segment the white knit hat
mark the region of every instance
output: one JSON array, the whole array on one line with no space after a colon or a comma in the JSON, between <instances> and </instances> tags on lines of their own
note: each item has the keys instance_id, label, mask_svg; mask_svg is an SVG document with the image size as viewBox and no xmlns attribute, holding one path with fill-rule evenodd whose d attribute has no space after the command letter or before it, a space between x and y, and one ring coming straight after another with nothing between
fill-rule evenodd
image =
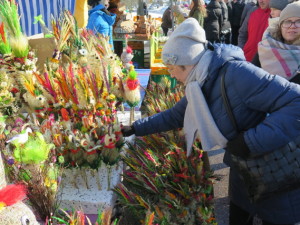
<instances>
[{"instance_id":1,"label":"white knit hat","mask_svg":"<svg viewBox=\"0 0 300 225\"><path fill-rule=\"evenodd\" d=\"M204 29L200 26L197 20L193 18L188 18L177 27L171 35L168 40L164 46L162 53L162 58L165 64L176 65L194 65L198 63L201 57L204 53L206 41L206 37Z\"/></svg>"},{"instance_id":2,"label":"white knit hat","mask_svg":"<svg viewBox=\"0 0 300 225\"><path fill-rule=\"evenodd\" d=\"M290 3L294 1L292 0L270 0L270 3L269 4L270 8L279 9L277 10L282 10Z\"/></svg>"},{"instance_id":3,"label":"white knit hat","mask_svg":"<svg viewBox=\"0 0 300 225\"><path fill-rule=\"evenodd\" d=\"M281 12L279 20L279 24L280 24L285 20L292 17L300 17L300 1L296 1L296 2L291 3L286 6Z\"/></svg>"}]
</instances>

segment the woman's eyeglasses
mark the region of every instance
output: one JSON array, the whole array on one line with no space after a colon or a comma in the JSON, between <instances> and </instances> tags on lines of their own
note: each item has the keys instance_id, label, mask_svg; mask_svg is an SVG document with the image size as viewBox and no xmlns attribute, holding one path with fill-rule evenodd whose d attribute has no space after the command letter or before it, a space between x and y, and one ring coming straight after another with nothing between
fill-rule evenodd
<instances>
[{"instance_id":1,"label":"woman's eyeglasses","mask_svg":"<svg viewBox=\"0 0 300 225\"><path fill-rule=\"evenodd\" d=\"M287 20L283 21L281 25L283 28L289 28L293 25L298 28L300 28L300 19L295 21Z\"/></svg>"}]
</instances>

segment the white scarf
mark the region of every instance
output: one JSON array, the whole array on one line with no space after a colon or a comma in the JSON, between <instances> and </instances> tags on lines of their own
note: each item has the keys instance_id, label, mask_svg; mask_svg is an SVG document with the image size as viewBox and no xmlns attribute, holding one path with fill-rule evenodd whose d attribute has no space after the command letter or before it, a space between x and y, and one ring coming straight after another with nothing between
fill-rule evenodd
<instances>
[{"instance_id":1,"label":"white scarf","mask_svg":"<svg viewBox=\"0 0 300 225\"><path fill-rule=\"evenodd\" d=\"M227 140L222 134L219 130L214 120L208 107L207 103L203 94L201 88L208 74L208 67L210 64L213 52L209 50L207 50L193 69L190 73L185 83L186 85L185 93L188 101L184 119L184 126L185 134L187 145L187 155L190 155L193 143L196 137L200 138L201 144L204 151L220 149L226 147Z\"/></svg>"}]
</instances>

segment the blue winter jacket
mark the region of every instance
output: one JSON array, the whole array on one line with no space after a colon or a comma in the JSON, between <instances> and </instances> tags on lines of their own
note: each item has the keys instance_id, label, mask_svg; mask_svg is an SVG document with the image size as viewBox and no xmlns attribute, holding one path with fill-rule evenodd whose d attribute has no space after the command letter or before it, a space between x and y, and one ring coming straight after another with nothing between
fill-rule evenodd
<instances>
[{"instance_id":1,"label":"blue winter jacket","mask_svg":"<svg viewBox=\"0 0 300 225\"><path fill-rule=\"evenodd\" d=\"M111 45L113 50L113 27L112 27L115 22L116 18L116 14L112 13L109 13L112 15L107 15L106 13L101 10L105 8L105 6L101 4L97 5L93 9L89 10L89 14L88 23L86 27L86 28L91 30L95 33L100 33L106 36L109 36L109 42Z\"/></svg>"},{"instance_id":2,"label":"blue winter jacket","mask_svg":"<svg viewBox=\"0 0 300 225\"><path fill-rule=\"evenodd\" d=\"M245 61L243 53L240 48L230 45L222 45L218 44L214 46L214 53L209 67L207 79L202 88L202 90L213 117L222 134L229 140L231 140L238 135L233 127L225 109L221 95L220 70L224 65L227 69L225 75L225 84L227 93L239 130L244 131L244 139L252 154L260 154L275 150L293 140L300 135L300 86L284 79L279 76L273 75ZM281 194L256 204L252 204L247 197L243 182L238 176L234 168L231 168L230 181L230 199L236 204L253 215L257 213L259 217L269 222L276 223L293 223L300 222L300 189ZM183 122L187 101L184 96L173 108L147 118L140 119L134 123L135 132L137 136L141 136L183 127ZM227 151L223 161L230 166L230 155Z\"/></svg>"}]
</instances>

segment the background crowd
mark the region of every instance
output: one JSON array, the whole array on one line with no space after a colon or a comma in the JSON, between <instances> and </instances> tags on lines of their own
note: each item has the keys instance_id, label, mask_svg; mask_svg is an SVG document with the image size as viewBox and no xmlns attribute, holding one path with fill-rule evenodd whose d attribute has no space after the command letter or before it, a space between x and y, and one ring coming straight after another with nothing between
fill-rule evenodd
<instances>
[{"instance_id":1,"label":"background crowd","mask_svg":"<svg viewBox=\"0 0 300 225\"><path fill-rule=\"evenodd\" d=\"M296 0L216 0L212 0L208 3L201 0L192 0L189 7L190 13L185 15L187 17L192 17L198 20L199 24L205 29L207 40L213 43L223 43L237 45L243 49L247 61L251 61L254 60L255 65L259 65L257 57L258 44L262 39L264 33L269 25L274 26L278 25L273 18L279 17L281 11L285 8L287 4L291 3ZM167 35L167 30L172 28L172 10L170 6L165 12L162 17L163 21L162 28L164 30L164 34ZM184 7L181 7L181 13L184 15ZM176 5L176 12L179 11ZM176 13L174 16L176 22Z\"/></svg>"}]
</instances>

